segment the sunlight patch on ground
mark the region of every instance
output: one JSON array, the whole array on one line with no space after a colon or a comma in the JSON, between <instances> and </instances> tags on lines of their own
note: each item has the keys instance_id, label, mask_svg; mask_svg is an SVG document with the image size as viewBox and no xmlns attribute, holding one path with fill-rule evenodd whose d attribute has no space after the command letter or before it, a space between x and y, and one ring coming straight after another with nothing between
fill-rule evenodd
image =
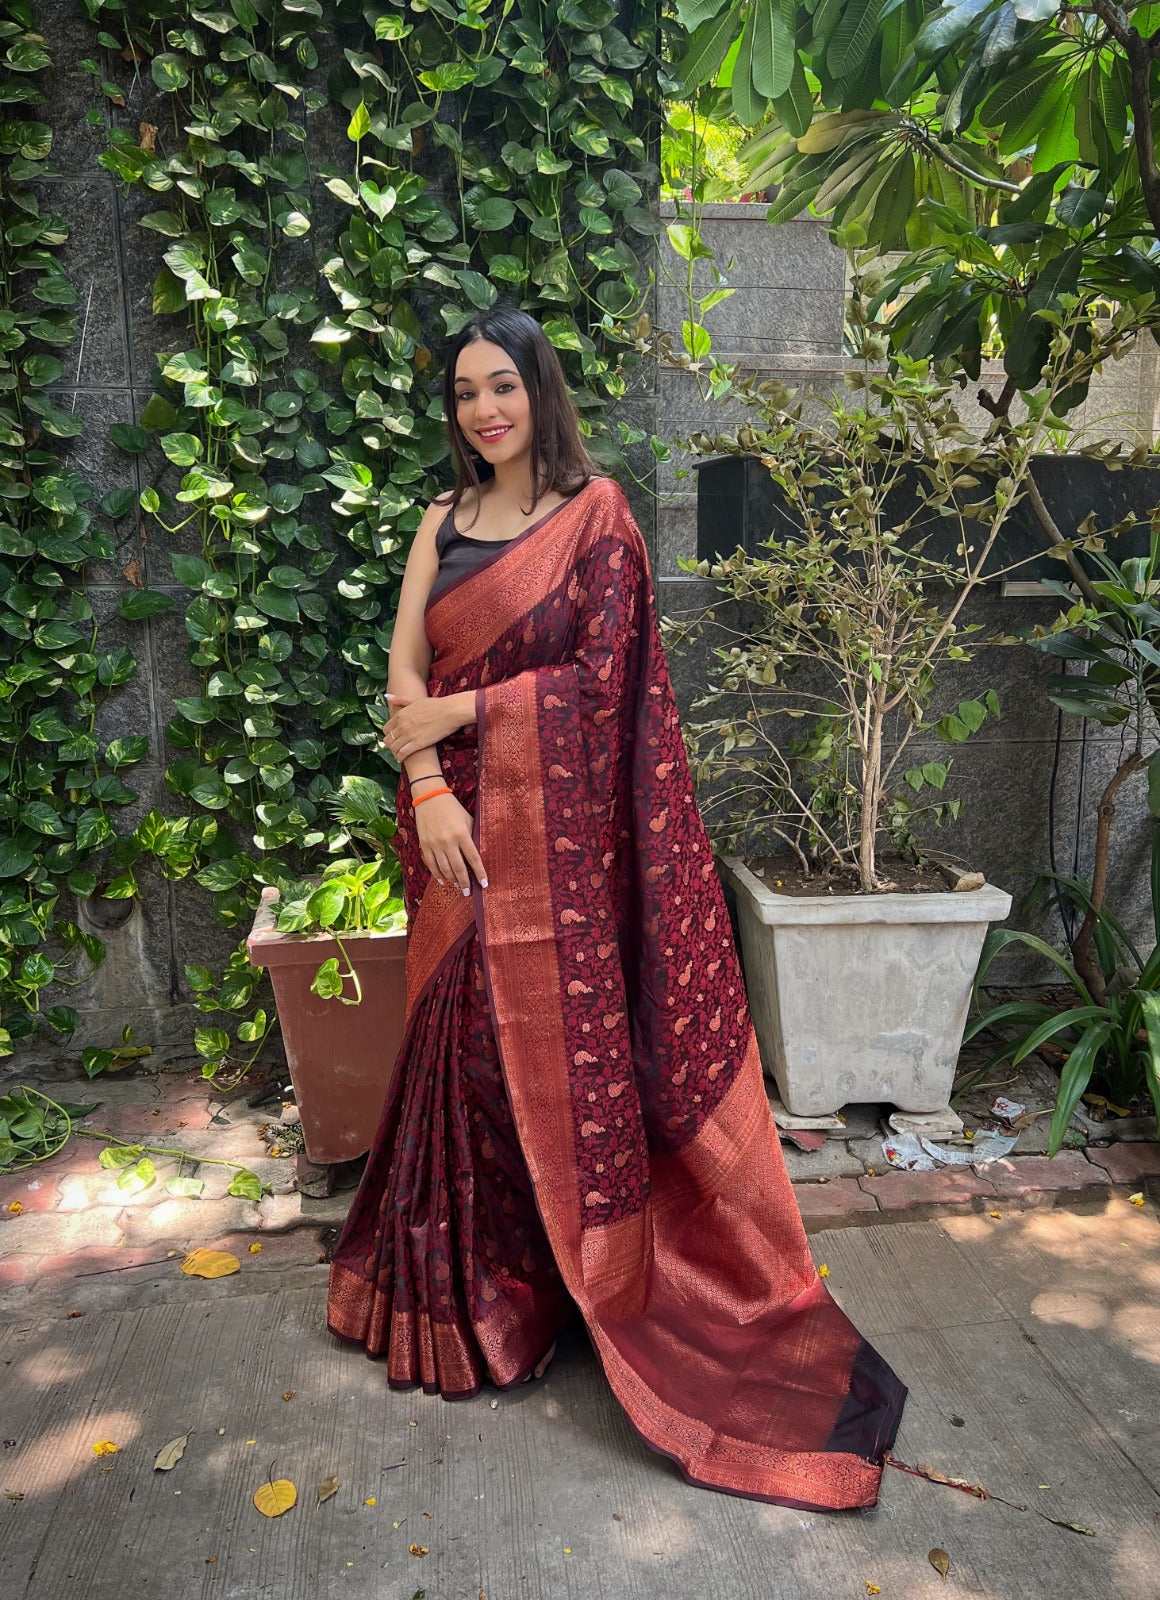
<instances>
[{"instance_id":1,"label":"sunlight patch on ground","mask_svg":"<svg viewBox=\"0 0 1160 1600\"><path fill-rule=\"evenodd\" d=\"M138 1418L129 1411L99 1410L83 1418L60 1423L47 1429L21 1450L19 1460L19 1483L15 1485L25 1496L57 1490L72 1480L94 1472L116 1461L115 1455L101 1460L94 1452L93 1446L101 1441L112 1441L121 1452L138 1440L140 1429Z\"/></svg>"}]
</instances>

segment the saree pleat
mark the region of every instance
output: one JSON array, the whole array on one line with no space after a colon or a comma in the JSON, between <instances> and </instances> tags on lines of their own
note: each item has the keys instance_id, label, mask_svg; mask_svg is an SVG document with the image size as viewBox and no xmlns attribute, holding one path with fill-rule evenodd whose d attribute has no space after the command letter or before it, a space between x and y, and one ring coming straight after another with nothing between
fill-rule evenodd
<instances>
[{"instance_id":1,"label":"saree pleat","mask_svg":"<svg viewBox=\"0 0 1160 1600\"><path fill-rule=\"evenodd\" d=\"M478 1393L486 1376L503 1387L524 1378L554 1340L572 1308L542 1229L498 1064L476 937L470 936L452 953L409 1020L390 1094L362 1182L334 1256L328 1315L332 1332L363 1344L370 1356L386 1355L388 1384L461 1399Z\"/></svg>"},{"instance_id":2,"label":"saree pleat","mask_svg":"<svg viewBox=\"0 0 1160 1600\"><path fill-rule=\"evenodd\" d=\"M511 543L487 569L454 582L428 607L432 695L476 690L477 726L440 747L448 782L471 813L490 884L467 901L428 879L405 785L400 786L397 838L412 925L408 973L410 1017L388 1107L332 1268L331 1328L387 1357L391 1383L421 1383L450 1397L521 1378L550 1344L574 1301L582 1313L613 1390L637 1432L695 1483L799 1507L833 1509L873 1505L905 1397L905 1388L834 1303L812 1263L766 1098L745 992L711 850L697 811L659 633L643 544L618 487L601 479Z\"/></svg>"}]
</instances>

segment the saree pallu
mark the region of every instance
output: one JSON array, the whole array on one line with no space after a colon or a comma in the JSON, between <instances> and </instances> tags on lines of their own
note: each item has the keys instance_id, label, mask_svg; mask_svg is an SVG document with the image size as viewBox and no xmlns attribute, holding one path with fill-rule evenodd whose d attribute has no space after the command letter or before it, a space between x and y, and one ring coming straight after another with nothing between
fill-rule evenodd
<instances>
[{"instance_id":1,"label":"saree pallu","mask_svg":"<svg viewBox=\"0 0 1160 1600\"><path fill-rule=\"evenodd\" d=\"M835 1304L813 1266L773 1125L722 892L692 790L641 537L618 486L600 479L506 546L499 558L446 589L428 608L432 696L475 689L478 724L441 747L446 776L473 818L490 886L468 898L431 880L423 866L404 784L397 835L411 917L408 1026L379 1133L331 1267L330 1328L388 1359L388 1381L458 1395L521 1381L550 1346L574 1304L580 1308L612 1388L637 1432L696 1484L807 1509L873 1505L906 1390Z\"/></svg>"}]
</instances>

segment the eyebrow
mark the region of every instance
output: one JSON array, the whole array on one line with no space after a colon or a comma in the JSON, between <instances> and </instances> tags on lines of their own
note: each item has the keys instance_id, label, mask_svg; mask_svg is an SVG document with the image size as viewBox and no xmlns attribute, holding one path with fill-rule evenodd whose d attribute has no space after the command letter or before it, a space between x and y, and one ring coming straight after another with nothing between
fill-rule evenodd
<instances>
[{"instance_id":1,"label":"eyebrow","mask_svg":"<svg viewBox=\"0 0 1160 1600\"><path fill-rule=\"evenodd\" d=\"M518 373L513 369L498 369L486 375L491 379L504 375L518 376ZM470 383L472 380L466 377L460 376L455 379L455 383Z\"/></svg>"}]
</instances>

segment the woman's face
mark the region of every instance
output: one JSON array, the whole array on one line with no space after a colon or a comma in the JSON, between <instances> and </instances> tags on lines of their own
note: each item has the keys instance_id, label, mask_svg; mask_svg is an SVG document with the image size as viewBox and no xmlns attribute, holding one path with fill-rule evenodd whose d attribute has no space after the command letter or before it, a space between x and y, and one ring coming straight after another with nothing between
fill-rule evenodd
<instances>
[{"instance_id":1,"label":"woman's face","mask_svg":"<svg viewBox=\"0 0 1160 1600\"><path fill-rule=\"evenodd\" d=\"M501 347L489 341L477 340L467 345L458 357L455 374L456 418L468 446L475 449L493 467L512 463L531 453L533 440L530 398L513 360Z\"/></svg>"}]
</instances>

